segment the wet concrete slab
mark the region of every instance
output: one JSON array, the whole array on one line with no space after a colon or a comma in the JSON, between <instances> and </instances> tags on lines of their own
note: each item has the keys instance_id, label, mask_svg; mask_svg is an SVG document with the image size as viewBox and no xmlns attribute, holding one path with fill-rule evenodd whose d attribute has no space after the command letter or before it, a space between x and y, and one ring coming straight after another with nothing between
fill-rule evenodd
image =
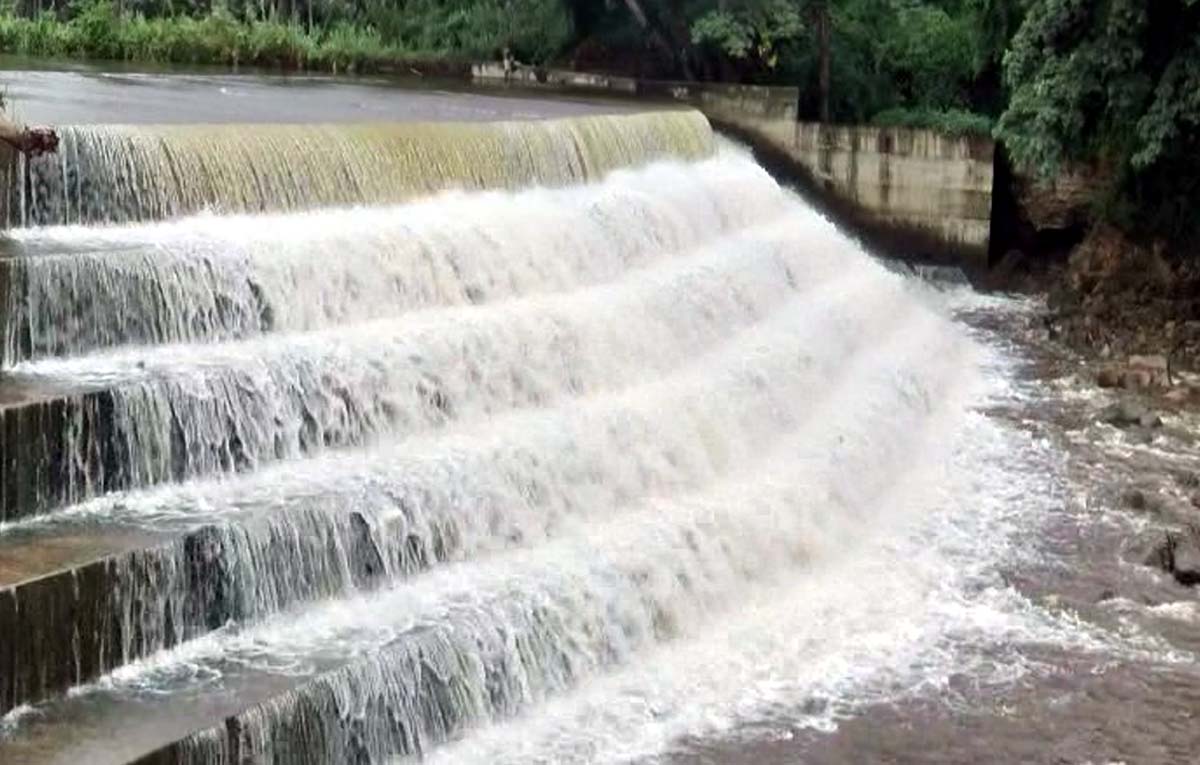
<instances>
[{"instance_id":1,"label":"wet concrete slab","mask_svg":"<svg viewBox=\"0 0 1200 765\"><path fill-rule=\"evenodd\" d=\"M25 378L19 378L10 375L6 377L4 373L0 371L0 413L7 409L14 409L41 403L67 395L72 392L70 386Z\"/></svg>"},{"instance_id":2,"label":"wet concrete slab","mask_svg":"<svg viewBox=\"0 0 1200 765\"><path fill-rule=\"evenodd\" d=\"M121 664L147 646L136 618L144 607L128 597L131 585L152 575L155 537L142 531L109 528L9 530L0 535L0 715L97 677Z\"/></svg>"},{"instance_id":3,"label":"wet concrete slab","mask_svg":"<svg viewBox=\"0 0 1200 765\"><path fill-rule=\"evenodd\" d=\"M28 529L8 529L6 533L0 533L0 590L25 585L33 581L62 574L78 567L122 554L163 540L164 536L138 529L113 527L97 524L73 524L69 526L38 526Z\"/></svg>"},{"instance_id":4,"label":"wet concrete slab","mask_svg":"<svg viewBox=\"0 0 1200 765\"><path fill-rule=\"evenodd\" d=\"M50 706L25 710L18 720L20 736L0 737L0 762L24 765L122 765L133 762L173 763L185 761L188 737L195 732L210 727L220 728L249 706L292 690L300 681L281 675L239 671L231 667L228 674L212 678L204 690L165 698L159 693L117 694L96 688L57 702Z\"/></svg>"}]
</instances>

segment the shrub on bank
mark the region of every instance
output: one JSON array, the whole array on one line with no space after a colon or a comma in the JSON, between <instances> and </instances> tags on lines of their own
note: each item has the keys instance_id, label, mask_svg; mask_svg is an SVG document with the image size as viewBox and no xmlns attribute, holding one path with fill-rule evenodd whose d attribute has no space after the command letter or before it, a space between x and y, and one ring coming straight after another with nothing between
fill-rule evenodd
<instances>
[{"instance_id":1,"label":"shrub on bank","mask_svg":"<svg viewBox=\"0 0 1200 765\"><path fill-rule=\"evenodd\" d=\"M901 127L919 129L928 129L952 135L975 135L990 136L994 128L994 120L988 116L968 111L955 109L944 110L924 109L892 108L876 114L872 120L873 124L884 127Z\"/></svg>"},{"instance_id":2,"label":"shrub on bank","mask_svg":"<svg viewBox=\"0 0 1200 765\"><path fill-rule=\"evenodd\" d=\"M119 14L109 2L98 2L83 6L78 14L64 22L47 13L31 19L0 15L0 48L9 53L32 56L195 64L251 65L336 71L370 69L400 60L420 58L442 59L449 57L447 51L417 51L385 43L378 31L343 23L310 32L298 24L273 21L241 21L221 9L200 18L185 16L148 18L141 15Z\"/></svg>"},{"instance_id":3,"label":"shrub on bank","mask_svg":"<svg viewBox=\"0 0 1200 765\"><path fill-rule=\"evenodd\" d=\"M121 11L111 0L84 0L71 5L68 13L46 12L32 19L0 12L0 48L8 53L34 56L158 62L261 65L303 69L362 70L406 60L465 60L498 55L503 47L511 47L521 60L540 64L563 49L571 33L569 21L561 5L543 0L474 0L468 3L447 4L433 0L404 0L398 3L368 3L361 17L353 20L334 17L306 28L297 19L258 18L236 15L223 3L214 3L212 11L203 15L145 15Z\"/></svg>"}]
</instances>

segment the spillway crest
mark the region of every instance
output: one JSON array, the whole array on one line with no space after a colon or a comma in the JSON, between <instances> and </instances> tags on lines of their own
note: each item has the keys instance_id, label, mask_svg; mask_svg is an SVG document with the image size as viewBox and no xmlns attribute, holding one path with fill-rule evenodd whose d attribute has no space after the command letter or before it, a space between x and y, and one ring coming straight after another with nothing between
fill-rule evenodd
<instances>
[{"instance_id":1,"label":"spillway crest","mask_svg":"<svg viewBox=\"0 0 1200 765\"><path fill-rule=\"evenodd\" d=\"M466 760L477 738L539 716L638 668L673 666L662 656L701 657L705 640L748 619L780 592L782 604L824 567L886 538L954 495L936 475L961 455L979 385L980 349L936 308L927 290L886 269L733 146L717 144L700 114L677 112L481 125L82 127L65 129L59 155L13 164L0 272L0 716L0 762L339 764L433 756L452 743ZM530 755L525 761L599 760L595 742ZM714 710L734 701L731 686L714 684L692 700ZM666 732L675 706L644 722Z\"/></svg>"},{"instance_id":2,"label":"spillway crest","mask_svg":"<svg viewBox=\"0 0 1200 765\"><path fill-rule=\"evenodd\" d=\"M562 120L534 120L481 124L252 125L66 126L59 129L59 152L34 158L16 157L9 163L5 218L8 226L55 225L150 221L209 210L226 213L299 210L317 206L394 203L446 188L516 188L536 184L560 186L595 180L612 170L668 156L696 158L712 153L712 135L703 117L691 111L652 114L598 115Z\"/></svg>"}]
</instances>

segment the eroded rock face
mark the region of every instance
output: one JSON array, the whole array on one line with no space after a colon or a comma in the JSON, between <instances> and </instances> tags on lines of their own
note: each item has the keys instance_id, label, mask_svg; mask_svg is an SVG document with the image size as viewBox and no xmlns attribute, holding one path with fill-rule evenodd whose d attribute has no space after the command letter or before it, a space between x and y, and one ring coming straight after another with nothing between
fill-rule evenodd
<instances>
[{"instance_id":1,"label":"eroded rock face","mask_svg":"<svg viewBox=\"0 0 1200 765\"><path fill-rule=\"evenodd\" d=\"M1087 225L1091 217L1096 192L1108 182L1109 175L1100 169L1083 166L1075 166L1067 168L1051 181L1027 176L1018 177L1014 184L1016 197L1024 218L1037 230L1062 230Z\"/></svg>"},{"instance_id":2,"label":"eroded rock face","mask_svg":"<svg viewBox=\"0 0 1200 765\"><path fill-rule=\"evenodd\" d=\"M1073 290L1086 296L1099 290L1110 293L1131 289L1148 288L1167 289L1173 284L1175 274L1165 255L1165 247L1161 244L1146 246L1132 241L1118 230L1108 225L1101 225L1094 228L1081 245L1072 252L1069 260L1068 281Z\"/></svg>"},{"instance_id":3,"label":"eroded rock face","mask_svg":"<svg viewBox=\"0 0 1200 765\"><path fill-rule=\"evenodd\" d=\"M1200 260L1188 252L1169 252L1163 244L1136 242L1111 226L1097 225L1071 255L1063 273L1050 286L1048 304L1050 314L1046 324L1051 335L1073 347L1109 360L1096 379L1100 386L1133 390L1168 389L1179 382L1178 372L1196 368L1200 361Z\"/></svg>"}]
</instances>

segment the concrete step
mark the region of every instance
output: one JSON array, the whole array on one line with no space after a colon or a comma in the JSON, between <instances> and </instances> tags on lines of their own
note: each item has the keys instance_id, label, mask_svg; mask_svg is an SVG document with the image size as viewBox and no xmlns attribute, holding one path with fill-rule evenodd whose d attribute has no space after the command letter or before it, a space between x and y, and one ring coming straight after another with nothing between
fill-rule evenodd
<instances>
[{"instance_id":1,"label":"concrete step","mask_svg":"<svg viewBox=\"0 0 1200 765\"><path fill-rule=\"evenodd\" d=\"M123 569L139 569L136 559L147 557L146 546L155 544L145 532L129 529L80 529L46 533L7 534L0 539L0 634L6 637L0 641L0 716L23 704L33 703L100 676L147 647L137 634L143 627L135 621L120 585Z\"/></svg>"},{"instance_id":2,"label":"concrete step","mask_svg":"<svg viewBox=\"0 0 1200 765\"><path fill-rule=\"evenodd\" d=\"M54 381L20 377L0 372L0 524L45 513L88 496L126 487L128 483L127 454L113 430L113 399L110 392L86 386L72 386Z\"/></svg>"},{"instance_id":3,"label":"concrete step","mask_svg":"<svg viewBox=\"0 0 1200 765\"><path fill-rule=\"evenodd\" d=\"M522 549L449 566L379 592L307 605L246 629L227 628L130 667L100 682L23 714L14 734L0 740L0 762L30 765L82 762L95 764L283 761L293 765L330 765L420 754L478 724L505 718L628 660L635 653L676 635L680 618L701 612L738 575L738 569L716 561L730 554L728 546L695 538L711 520L710 510L699 505L641 507L634 522L616 521L599 544L586 532L536 549ZM677 587L665 588L644 574L648 560L660 561ZM712 560L714 581L697 581L689 574ZM644 521L657 527L644 539Z\"/></svg>"},{"instance_id":4,"label":"concrete step","mask_svg":"<svg viewBox=\"0 0 1200 765\"><path fill-rule=\"evenodd\" d=\"M428 567L457 553L458 539L436 522L415 530L402 508L383 500L369 509L286 496L280 502L242 510L239 517L204 524L199 513L168 523L141 525L88 520L46 522L0 536L0 635L19 635L21 640L0 640L0 716L21 705L36 703L92 681L120 667L232 623L252 623L297 604L368 589ZM389 510L399 516L386 521Z\"/></svg>"}]
</instances>

